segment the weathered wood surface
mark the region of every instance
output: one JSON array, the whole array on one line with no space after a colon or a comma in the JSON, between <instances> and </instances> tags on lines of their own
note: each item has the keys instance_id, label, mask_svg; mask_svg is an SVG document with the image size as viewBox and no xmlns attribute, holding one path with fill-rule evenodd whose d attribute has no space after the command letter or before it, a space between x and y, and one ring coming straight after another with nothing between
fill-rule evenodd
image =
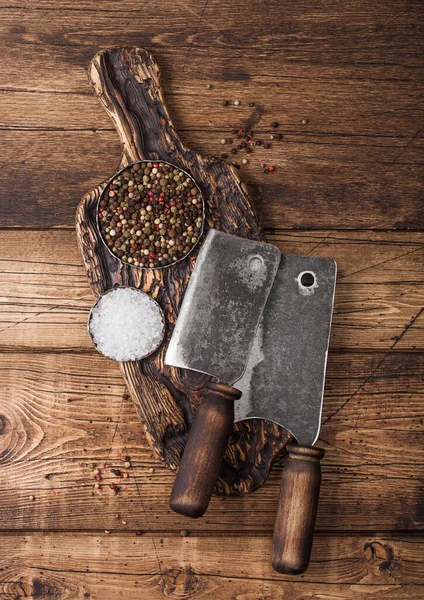
<instances>
[{"instance_id":1,"label":"weathered wood surface","mask_svg":"<svg viewBox=\"0 0 424 600\"><path fill-rule=\"evenodd\" d=\"M88 90L85 66L99 48L122 44L143 45L152 49L163 70L164 93L175 124L190 147L221 155L220 138L254 111L246 105L253 100L264 113L257 126L264 131L271 119L278 118L286 141L274 145L268 154L278 167L273 177L264 178L260 170L246 168L242 177L254 185L252 192L263 207L262 221L265 226L400 229L423 227L424 219L421 197L422 175L422 124L423 36L420 27L420 2L383 1L371 8L365 0L324 6L298 2L289 6L276 0L267 3L266 9L243 3L237 6L227 0L205 8L201 0L186 6L165 4L166 27L152 4L136 7L128 0L106 7L92 1L70 3L59 12L53 0L41 5L13 3L2 9L3 52L1 66L0 125L3 130L1 143L11 159L8 172L0 171L0 183L3 188L14 177L13 198L27 197L28 214L5 204L0 212L3 226L72 226L76 201L90 187L107 178L119 155L119 143L108 119ZM241 107L222 107L224 98L241 100ZM48 197L42 192L46 179L52 187ZM23 160L29 177L19 177ZM213 83L212 90L205 90L205 83Z\"/></svg>"},{"instance_id":2,"label":"weathered wood surface","mask_svg":"<svg viewBox=\"0 0 424 600\"><path fill-rule=\"evenodd\" d=\"M422 600L424 573L422 550L423 508L423 326L423 191L423 14L421 1L391 0L312 3L271 0L266 3L193 0L161 3L105 0L8 0L1 9L0 114L0 279L0 413L6 416L0 437L1 482L0 595L5 597L122 599L175 597L244 600L317 599ZM275 174L265 176L254 161L240 173L270 238L284 251L336 257L340 274L320 443L326 448L321 504L311 566L303 578L283 579L270 569L271 530L281 472L279 462L262 489L241 499L213 499L209 517L194 524L166 511L173 476L150 451L116 365L108 363L89 349L84 322L92 298L77 251L73 228L75 207L82 194L108 177L118 164L120 145L113 127L87 86L86 65L98 50L115 45L140 45L151 49L162 68L164 94L175 125L189 148L218 156L227 149L219 141L258 109L264 113L254 127L265 140L269 122L277 119L285 139L255 154L276 164ZM127 490L121 496L89 497L93 476L82 463L105 460L125 447L134 459ZM241 101L241 107L221 106L224 99ZM190 537L178 537L187 528Z\"/></svg>"},{"instance_id":3,"label":"weathered wood surface","mask_svg":"<svg viewBox=\"0 0 424 600\"><path fill-rule=\"evenodd\" d=\"M256 156L275 164L276 171L266 177L253 157L250 165L241 171L241 176L248 186L250 195L258 207L262 225L266 228L335 229L418 229L424 226L422 198L422 141L417 139L406 148L409 138L400 142L383 138L373 141L364 138L357 140L343 134L321 134L300 130L295 134L285 134L285 140L274 144L270 150L255 150ZM3 226L14 227L72 227L76 203L85 191L108 178L113 170L118 167L120 147L115 131L32 131L34 130L1 131L0 150L12 157L8 172L0 171L0 186L7 187L10 177L16 181L9 193L10 202L0 204L0 214ZM219 156L232 146L222 146L219 141L225 136L231 137L231 129L226 124L225 129L213 132L183 132L184 139L195 149ZM23 196L27 199L24 213L19 203ZM49 181L49 195L45 194L45 182ZM21 177L23 168L26 173L25 179Z\"/></svg>"},{"instance_id":4,"label":"weathered wood surface","mask_svg":"<svg viewBox=\"0 0 424 600\"><path fill-rule=\"evenodd\" d=\"M101 598L105 600L150 598L154 600L166 597L186 598L268 600L302 600L306 598L319 598L335 600L421 600L423 591L423 575L421 566L424 559L424 542L417 537L376 535L368 536L337 536L319 535L315 537L312 559L307 578L276 575L270 566L270 536L249 536L225 538L218 536L198 537L171 537L167 535L122 536L100 532L95 534L75 534L69 537L53 534L47 537L34 533L2 536L2 545L8 557L3 561L0 576L0 596L6 598Z\"/></svg>"},{"instance_id":5,"label":"weathered wood surface","mask_svg":"<svg viewBox=\"0 0 424 600\"><path fill-rule=\"evenodd\" d=\"M244 497L227 499L214 497L204 518L195 522L172 513L169 508L169 497L174 477L152 453L141 430L136 410L128 397L117 365L97 355L5 353L0 368L0 386L2 390L0 450L2 461L0 520L4 529L74 530L100 528L119 530L176 531L187 529L193 531L272 532L281 478L281 464L276 466L262 489ZM423 471L424 451L421 442L424 428L422 414L424 356L420 353L342 353L330 353L324 404L323 423L319 443L326 451L323 467L323 479L317 527L319 531L424 530ZM116 479L107 468L104 472L105 488L101 495L90 496L95 481L88 464L110 462L122 469L121 455L129 455L133 466L120 494L115 497L107 485ZM117 511L128 522L124 525L114 519Z\"/></svg>"},{"instance_id":6,"label":"weathered wood surface","mask_svg":"<svg viewBox=\"0 0 424 600\"><path fill-rule=\"evenodd\" d=\"M268 235L268 239L286 253L312 254L333 257L338 262L338 278L333 325L330 346L331 350L366 349L394 350L423 348L423 314L419 315L422 305L424 277L424 234L420 232L404 234L400 232L361 232L322 230L310 232L286 231ZM0 348L8 350L69 350L91 352L93 349L86 330L87 315L94 299L88 285L76 244L74 231L22 231L8 230L0 235L0 283L2 291L0 302Z\"/></svg>"}]
</instances>

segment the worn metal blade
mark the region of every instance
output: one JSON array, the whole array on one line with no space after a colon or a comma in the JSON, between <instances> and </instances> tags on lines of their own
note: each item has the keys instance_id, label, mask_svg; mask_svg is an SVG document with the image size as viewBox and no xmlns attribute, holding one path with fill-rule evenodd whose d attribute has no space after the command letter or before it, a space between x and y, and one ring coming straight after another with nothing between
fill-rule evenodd
<instances>
[{"instance_id":1,"label":"worn metal blade","mask_svg":"<svg viewBox=\"0 0 424 600\"><path fill-rule=\"evenodd\" d=\"M174 331L166 353L165 364L202 372L217 377L219 381L231 385L235 380L240 378L245 368L256 330L279 266L280 252L275 246L241 238L211 229L208 233L197 258L183 301Z\"/></svg>"},{"instance_id":2,"label":"worn metal blade","mask_svg":"<svg viewBox=\"0 0 424 600\"><path fill-rule=\"evenodd\" d=\"M282 255L279 269L259 326L244 375L235 385L242 393L242 398L235 405L236 421L254 418L260 418L272 421L284 427L303 445L313 445L319 434L327 357L336 278L336 263L330 259L306 256Z\"/></svg>"}]
</instances>

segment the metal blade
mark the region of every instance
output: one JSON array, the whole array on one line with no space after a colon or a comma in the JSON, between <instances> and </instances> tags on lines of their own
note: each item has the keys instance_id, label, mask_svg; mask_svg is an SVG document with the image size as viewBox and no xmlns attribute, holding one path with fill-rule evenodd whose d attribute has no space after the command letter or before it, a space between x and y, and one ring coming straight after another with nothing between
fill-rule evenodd
<instances>
[{"instance_id":1,"label":"metal blade","mask_svg":"<svg viewBox=\"0 0 424 600\"><path fill-rule=\"evenodd\" d=\"M220 382L231 384L242 375L249 355L255 333L277 271L280 260L280 252L275 246L241 238L215 230L210 230L201 248L185 294L177 321L165 358L166 364L209 374L218 378Z\"/></svg>"},{"instance_id":2,"label":"metal blade","mask_svg":"<svg viewBox=\"0 0 424 600\"><path fill-rule=\"evenodd\" d=\"M280 266L257 332L247 366L243 376L235 385L242 393L242 398L235 405L236 421L252 418L260 418L272 421L284 427L303 445L314 445L319 433L328 347L334 298L336 274L336 263L331 259L290 255L282 255Z\"/></svg>"}]
</instances>

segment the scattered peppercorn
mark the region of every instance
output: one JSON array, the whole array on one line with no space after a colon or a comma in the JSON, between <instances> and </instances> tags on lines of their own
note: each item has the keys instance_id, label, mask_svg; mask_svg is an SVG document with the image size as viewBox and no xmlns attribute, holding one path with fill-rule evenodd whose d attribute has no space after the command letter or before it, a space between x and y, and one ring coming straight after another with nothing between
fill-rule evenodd
<instances>
[{"instance_id":1,"label":"scattered peppercorn","mask_svg":"<svg viewBox=\"0 0 424 600\"><path fill-rule=\"evenodd\" d=\"M224 138L223 137L220 141L220 143L224 145L225 144L227 143L227 140Z\"/></svg>"},{"instance_id":2,"label":"scattered peppercorn","mask_svg":"<svg viewBox=\"0 0 424 600\"><path fill-rule=\"evenodd\" d=\"M113 254L123 261L137 267L146 268L164 267L181 259L195 246L201 234L203 223L203 206L200 192L192 178L179 169L167 163L142 161L129 166L117 174L106 187L100 199L98 215L100 232L105 243Z\"/></svg>"},{"instance_id":3,"label":"scattered peppercorn","mask_svg":"<svg viewBox=\"0 0 424 600\"><path fill-rule=\"evenodd\" d=\"M34 501L35 500L35 496L31 495L30 494L29 499L30 501Z\"/></svg>"},{"instance_id":4,"label":"scattered peppercorn","mask_svg":"<svg viewBox=\"0 0 424 600\"><path fill-rule=\"evenodd\" d=\"M184 537L188 536L188 531L186 530L181 530L180 533L181 536Z\"/></svg>"},{"instance_id":5,"label":"scattered peppercorn","mask_svg":"<svg viewBox=\"0 0 424 600\"><path fill-rule=\"evenodd\" d=\"M278 122L275 121L271 123L271 127L276 128L279 126Z\"/></svg>"},{"instance_id":6,"label":"scattered peppercorn","mask_svg":"<svg viewBox=\"0 0 424 600\"><path fill-rule=\"evenodd\" d=\"M235 106L239 106L240 105L240 101L239 100L235 100L234 103Z\"/></svg>"},{"instance_id":7,"label":"scattered peppercorn","mask_svg":"<svg viewBox=\"0 0 424 600\"><path fill-rule=\"evenodd\" d=\"M254 102L250 102L249 105L249 107L254 107L255 105L255 103Z\"/></svg>"},{"instance_id":8,"label":"scattered peppercorn","mask_svg":"<svg viewBox=\"0 0 424 600\"><path fill-rule=\"evenodd\" d=\"M221 153L221 158L226 159L228 158L228 154L227 153L223 153L222 155Z\"/></svg>"},{"instance_id":9,"label":"scattered peppercorn","mask_svg":"<svg viewBox=\"0 0 424 600\"><path fill-rule=\"evenodd\" d=\"M210 84L206 84L206 89L211 89L212 87L212 85Z\"/></svg>"},{"instance_id":10,"label":"scattered peppercorn","mask_svg":"<svg viewBox=\"0 0 424 600\"><path fill-rule=\"evenodd\" d=\"M232 148L231 151L232 154L237 154L237 149L236 148Z\"/></svg>"},{"instance_id":11,"label":"scattered peppercorn","mask_svg":"<svg viewBox=\"0 0 424 600\"><path fill-rule=\"evenodd\" d=\"M308 119L303 119L301 123L304 125L308 124L309 120L308 122Z\"/></svg>"},{"instance_id":12,"label":"scattered peppercorn","mask_svg":"<svg viewBox=\"0 0 424 600\"><path fill-rule=\"evenodd\" d=\"M126 525L127 523L127 521L125 520L123 520L121 521L123 525Z\"/></svg>"},{"instance_id":13,"label":"scattered peppercorn","mask_svg":"<svg viewBox=\"0 0 424 600\"><path fill-rule=\"evenodd\" d=\"M149 468L149 472L152 473L154 473L155 469L154 471L154 468Z\"/></svg>"},{"instance_id":14,"label":"scattered peppercorn","mask_svg":"<svg viewBox=\"0 0 424 600\"><path fill-rule=\"evenodd\" d=\"M129 469L131 467L131 463L128 461L126 461L124 467L125 465L125 468Z\"/></svg>"},{"instance_id":15,"label":"scattered peppercorn","mask_svg":"<svg viewBox=\"0 0 424 600\"><path fill-rule=\"evenodd\" d=\"M269 149L271 146L272 145L268 143L264 143L263 146L264 149Z\"/></svg>"},{"instance_id":16,"label":"scattered peppercorn","mask_svg":"<svg viewBox=\"0 0 424 600\"><path fill-rule=\"evenodd\" d=\"M229 103L228 100L224 100L222 103L223 106L228 106Z\"/></svg>"},{"instance_id":17,"label":"scattered peppercorn","mask_svg":"<svg viewBox=\"0 0 424 600\"><path fill-rule=\"evenodd\" d=\"M111 469L111 471L115 476L120 477L121 475L121 471L118 469Z\"/></svg>"},{"instance_id":18,"label":"scattered peppercorn","mask_svg":"<svg viewBox=\"0 0 424 600\"><path fill-rule=\"evenodd\" d=\"M243 165L247 165L249 161L245 158L243 158L242 163Z\"/></svg>"}]
</instances>

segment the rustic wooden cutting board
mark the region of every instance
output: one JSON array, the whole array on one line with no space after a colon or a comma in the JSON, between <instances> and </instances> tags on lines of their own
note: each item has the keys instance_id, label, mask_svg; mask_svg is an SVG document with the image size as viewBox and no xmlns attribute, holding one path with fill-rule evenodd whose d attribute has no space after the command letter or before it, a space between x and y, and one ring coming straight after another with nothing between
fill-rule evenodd
<instances>
[{"instance_id":1,"label":"rustic wooden cutting board","mask_svg":"<svg viewBox=\"0 0 424 600\"><path fill-rule=\"evenodd\" d=\"M160 84L160 70L152 55L142 48L128 47L102 51L95 56L89 67L89 77L94 92L113 121L122 141L123 149L121 167L138 160L166 160L187 171L193 176L202 191L205 201L207 227L214 227L229 233L253 239L262 239L261 231L251 203L234 167L210 157L206 157L188 149L182 142L175 131L164 102ZM77 209L76 218L77 238L93 292L99 296L116 284L130 285L142 289L158 301L164 312L167 324L166 338L159 351L143 361L121 363L121 369L131 397L138 411L148 439L155 453L170 469L177 469L195 410L202 396L202 388L208 376L165 366L164 359L169 339L178 314L178 310L195 261L196 252L182 262L163 270L140 270L123 263L108 252L99 236L96 226L96 204L105 183L84 195ZM289 440L289 434L275 424L259 420L252 420L235 424L215 491L222 494L234 494L252 491L264 482L277 455L282 451Z\"/></svg>"}]
</instances>

